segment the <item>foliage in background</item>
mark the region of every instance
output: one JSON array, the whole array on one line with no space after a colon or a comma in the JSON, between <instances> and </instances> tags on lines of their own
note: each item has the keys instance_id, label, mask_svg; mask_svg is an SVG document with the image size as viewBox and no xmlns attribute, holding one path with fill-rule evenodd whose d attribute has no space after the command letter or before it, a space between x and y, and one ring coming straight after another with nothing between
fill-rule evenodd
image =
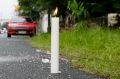
<instances>
[{"instance_id":1,"label":"foliage in background","mask_svg":"<svg viewBox=\"0 0 120 79\"><path fill-rule=\"evenodd\" d=\"M38 16L39 18L39 13L43 10L47 9L49 6L50 1L46 0L17 0L19 1L20 9L21 10L20 13L22 15L27 15L31 16L35 19L39 19ZM46 8L46 6L47 6L47 7Z\"/></svg>"},{"instance_id":2,"label":"foliage in background","mask_svg":"<svg viewBox=\"0 0 120 79\"><path fill-rule=\"evenodd\" d=\"M80 0L83 1L85 3L85 7L86 7L88 12L89 12L91 16L97 16L97 17L105 15L109 13L111 13L120 12L120 1L118 0L98 0L100 1L96 0ZM80 1L78 0L77 0L78 2Z\"/></svg>"},{"instance_id":3,"label":"foliage in background","mask_svg":"<svg viewBox=\"0 0 120 79\"><path fill-rule=\"evenodd\" d=\"M82 19L86 17L86 10L84 6L84 3L82 2L77 3L77 1L75 0L69 0L68 3L68 8L72 13L73 17L74 15L77 20L78 20Z\"/></svg>"},{"instance_id":4,"label":"foliage in background","mask_svg":"<svg viewBox=\"0 0 120 79\"><path fill-rule=\"evenodd\" d=\"M78 18L80 17L81 18L82 16L86 16L86 11L92 16L101 16L111 12L112 13L116 12L120 12L120 0L99 0L101 1L95 0L18 0L21 7L20 6L21 10L21 14L24 15L30 15L36 19L39 17L39 13L43 10L50 8L53 9L56 4L58 5L59 9L59 15L62 15L63 17L67 15L65 14L70 11L72 12L72 14ZM52 10L51 11L52 13Z\"/></svg>"},{"instance_id":5,"label":"foliage in background","mask_svg":"<svg viewBox=\"0 0 120 79\"><path fill-rule=\"evenodd\" d=\"M39 14L41 11L50 9L50 13L52 13L52 11L55 7L57 5L59 9L59 15L61 15L65 16L65 14L67 10L67 5L68 1L66 0L18 0L19 2L19 4L21 7L20 6L21 12L20 11L21 15L29 15L36 19L40 19L38 18L39 16Z\"/></svg>"}]
</instances>

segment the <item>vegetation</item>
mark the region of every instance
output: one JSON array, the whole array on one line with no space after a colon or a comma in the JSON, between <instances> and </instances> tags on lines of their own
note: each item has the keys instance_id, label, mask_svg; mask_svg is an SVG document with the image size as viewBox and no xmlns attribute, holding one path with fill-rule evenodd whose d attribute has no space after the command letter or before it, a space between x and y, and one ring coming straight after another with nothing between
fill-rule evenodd
<instances>
[{"instance_id":1,"label":"vegetation","mask_svg":"<svg viewBox=\"0 0 120 79\"><path fill-rule=\"evenodd\" d=\"M99 27L86 27L87 25L83 22L81 22L77 24L74 29L70 29L69 31L63 32L60 33L60 54L70 60L71 64L76 68L82 69L89 72L100 75L109 77L112 79L119 79L120 77L120 52L119 53L120 49L120 30L118 29L111 29ZM93 16L97 17L105 15L108 13L120 12L120 1L118 0L100 0L102 1L94 0L49 0L18 0L19 2L20 7L20 11L21 15L29 15L33 17L35 19L40 19L38 18L40 14L40 12L47 9L50 14L55 7L56 6L58 6L59 10L59 15L62 15L64 19L66 15L67 17L67 13L69 13L73 15L77 21L76 22L80 21L82 19L87 17L88 16ZM33 46L43 49L48 50L50 50L50 35L49 33L45 34L41 34L41 33L31 39L30 41Z\"/></svg>"},{"instance_id":2,"label":"vegetation","mask_svg":"<svg viewBox=\"0 0 120 79\"><path fill-rule=\"evenodd\" d=\"M72 13L73 17L74 15L76 19L79 20L83 18L85 18L87 12L86 11L85 6L84 8L84 3L83 2L77 3L77 1L75 0L69 0L68 4L68 8Z\"/></svg>"},{"instance_id":3,"label":"vegetation","mask_svg":"<svg viewBox=\"0 0 120 79\"><path fill-rule=\"evenodd\" d=\"M68 12L76 16L77 16L78 19L81 15L82 17L84 13L86 13L92 16L102 16L108 13L120 12L120 1L118 0L103 0L99 1L93 0L48 0L50 1L46 0L18 0L19 2L20 7L21 5L20 10L21 8L21 14L24 15L30 15L36 19L39 19L36 17L39 17L39 13L43 10L47 9L51 9L50 11L51 13L53 8L54 10L55 6L58 6L59 10L59 15L63 15L63 18L65 18L64 15L65 17L67 12Z\"/></svg>"},{"instance_id":4,"label":"vegetation","mask_svg":"<svg viewBox=\"0 0 120 79\"><path fill-rule=\"evenodd\" d=\"M111 30L111 29L99 27L94 27L89 28L82 22L83 23L78 23L76 27L75 28L65 32L61 32L60 35L60 55L67 58L70 61L74 68L81 69L91 73L100 75L105 77L109 77L112 79L120 79L120 51L119 53L120 49L120 30L118 29ZM41 49L50 50L50 35L49 33L47 34L39 34L31 39L30 41L33 46L38 47Z\"/></svg>"},{"instance_id":5,"label":"vegetation","mask_svg":"<svg viewBox=\"0 0 120 79\"><path fill-rule=\"evenodd\" d=\"M67 8L67 0L53 0L55 1L51 0L17 0L19 1L20 9L20 14L23 15L29 15L33 17L35 19L40 19L38 18L40 14L39 13L44 10L49 10L50 8L50 14L52 12L52 8L53 10L57 5L59 9L59 15L64 15L65 12Z\"/></svg>"}]
</instances>

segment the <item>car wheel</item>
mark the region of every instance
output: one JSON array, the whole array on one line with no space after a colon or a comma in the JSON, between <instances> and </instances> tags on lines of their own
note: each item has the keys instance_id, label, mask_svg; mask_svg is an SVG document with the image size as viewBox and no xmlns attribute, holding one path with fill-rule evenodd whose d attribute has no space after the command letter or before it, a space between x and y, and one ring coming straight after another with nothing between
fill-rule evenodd
<instances>
[{"instance_id":1,"label":"car wheel","mask_svg":"<svg viewBox=\"0 0 120 79\"><path fill-rule=\"evenodd\" d=\"M9 34L7 34L7 37L11 37L11 35Z\"/></svg>"},{"instance_id":2,"label":"car wheel","mask_svg":"<svg viewBox=\"0 0 120 79\"><path fill-rule=\"evenodd\" d=\"M31 37L33 37L33 34L28 35Z\"/></svg>"},{"instance_id":3,"label":"car wheel","mask_svg":"<svg viewBox=\"0 0 120 79\"><path fill-rule=\"evenodd\" d=\"M35 36L36 34L36 27L33 33L34 33Z\"/></svg>"}]
</instances>

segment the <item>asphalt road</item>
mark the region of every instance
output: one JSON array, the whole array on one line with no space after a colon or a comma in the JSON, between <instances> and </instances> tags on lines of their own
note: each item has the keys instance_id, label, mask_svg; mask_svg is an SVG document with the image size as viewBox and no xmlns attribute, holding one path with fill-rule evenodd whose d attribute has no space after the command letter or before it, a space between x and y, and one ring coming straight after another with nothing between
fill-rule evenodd
<instances>
[{"instance_id":1,"label":"asphalt road","mask_svg":"<svg viewBox=\"0 0 120 79\"><path fill-rule=\"evenodd\" d=\"M81 71L71 68L67 60L63 59L60 60L60 69L61 73L59 74L51 74L50 71L50 54L46 54L37 49L33 48L23 40L25 39L29 39L29 37L19 37L13 36L12 38L8 38L7 39L6 34L1 34L0 37L0 79L104 79L94 75L92 75L83 71Z\"/></svg>"}]
</instances>

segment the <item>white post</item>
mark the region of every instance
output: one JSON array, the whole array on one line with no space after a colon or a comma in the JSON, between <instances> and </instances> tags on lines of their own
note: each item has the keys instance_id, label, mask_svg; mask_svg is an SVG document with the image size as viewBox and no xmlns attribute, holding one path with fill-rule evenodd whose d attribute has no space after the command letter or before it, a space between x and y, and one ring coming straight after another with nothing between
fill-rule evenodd
<instances>
[{"instance_id":1,"label":"white post","mask_svg":"<svg viewBox=\"0 0 120 79\"><path fill-rule=\"evenodd\" d=\"M52 17L51 26L51 73L59 73L59 17Z\"/></svg>"}]
</instances>

